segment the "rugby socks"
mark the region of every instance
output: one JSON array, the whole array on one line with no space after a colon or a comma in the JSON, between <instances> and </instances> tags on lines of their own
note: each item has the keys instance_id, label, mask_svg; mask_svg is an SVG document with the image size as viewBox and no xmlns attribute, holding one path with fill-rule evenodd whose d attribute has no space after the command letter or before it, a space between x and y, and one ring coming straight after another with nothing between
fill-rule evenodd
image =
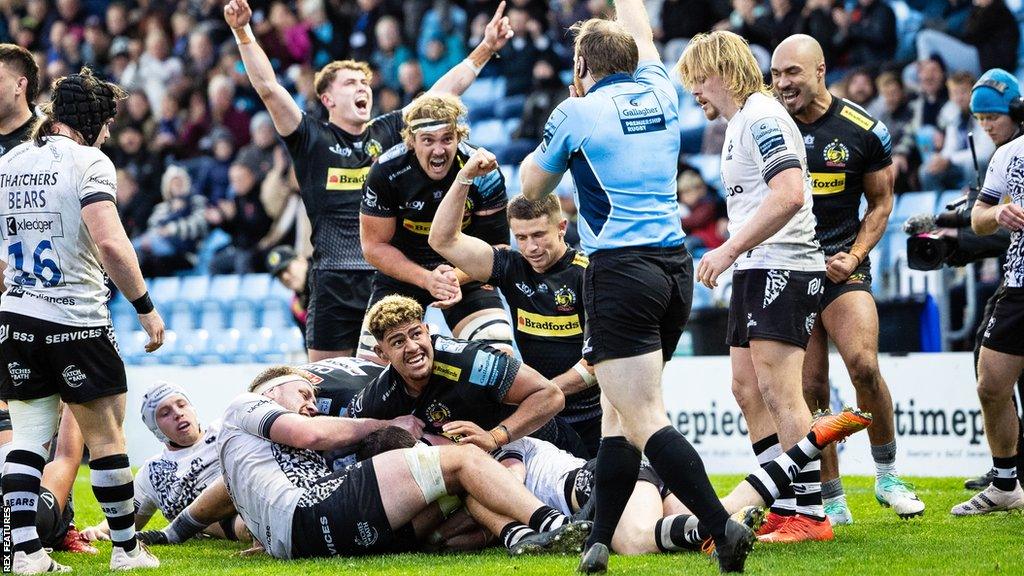
<instances>
[{"instance_id":1,"label":"rugby socks","mask_svg":"<svg viewBox=\"0 0 1024 576\"><path fill-rule=\"evenodd\" d=\"M540 532L545 532L554 530L569 522L568 517L552 507L544 505L537 509L531 516L529 523L529 527L535 531Z\"/></svg>"},{"instance_id":2,"label":"rugby socks","mask_svg":"<svg viewBox=\"0 0 1024 576\"><path fill-rule=\"evenodd\" d=\"M175 544L184 542L201 533L206 527L196 521L186 508L177 515L168 527L162 530L169 543Z\"/></svg>"},{"instance_id":3,"label":"rugby socks","mask_svg":"<svg viewBox=\"0 0 1024 576\"><path fill-rule=\"evenodd\" d=\"M821 485L821 463L819 457L815 457L799 471L791 487L796 494L796 513L801 515L808 516L816 520L821 521L827 517L824 512Z\"/></svg>"},{"instance_id":4,"label":"rugby socks","mask_svg":"<svg viewBox=\"0 0 1024 576\"><path fill-rule=\"evenodd\" d=\"M836 478L822 483L821 488L822 496L824 501L830 501L835 499L842 498L845 500L845 494L841 478Z\"/></svg>"},{"instance_id":5,"label":"rugby socks","mask_svg":"<svg viewBox=\"0 0 1024 576\"><path fill-rule=\"evenodd\" d=\"M800 440L796 445L775 459L767 463L760 469L747 477L746 481L752 485L766 503L777 502L789 487L789 492L793 493L791 484L797 480L804 468L820 455L821 448L815 445L813 441L813 434L809 433L805 438ZM820 481L818 492L820 498ZM796 511L790 511L790 516Z\"/></svg>"},{"instance_id":6,"label":"rugby socks","mask_svg":"<svg viewBox=\"0 0 1024 576\"><path fill-rule=\"evenodd\" d=\"M1017 482L1016 460L1013 456L1003 458L993 456L993 469L995 473L992 483L995 488L1004 491L1011 491L1015 490ZM6 477L4 483L5 497L6 501Z\"/></svg>"},{"instance_id":7,"label":"rugby socks","mask_svg":"<svg viewBox=\"0 0 1024 576\"><path fill-rule=\"evenodd\" d=\"M611 548L611 540L623 511L634 489L639 472L641 459L641 452L622 436L601 438L594 475L594 488L591 498L594 502L595 514L593 526L586 544L587 549L598 542Z\"/></svg>"},{"instance_id":8,"label":"rugby socks","mask_svg":"<svg viewBox=\"0 0 1024 576\"><path fill-rule=\"evenodd\" d=\"M112 544L130 553L137 549L137 543L134 524L134 499L133 479L127 454L115 454L90 461L91 481L93 492L108 522Z\"/></svg>"},{"instance_id":9,"label":"rugby socks","mask_svg":"<svg viewBox=\"0 0 1024 576\"><path fill-rule=\"evenodd\" d=\"M886 444L878 446L871 445L871 452L876 468L876 477L880 478L887 475L895 475L896 471L895 463L896 457L896 442L894 440Z\"/></svg>"},{"instance_id":10,"label":"rugby socks","mask_svg":"<svg viewBox=\"0 0 1024 576\"><path fill-rule=\"evenodd\" d=\"M41 478L45 462L44 456L29 450L13 449L9 452L3 468L2 488L4 505L10 512L10 532L13 551L31 554L43 550L36 527L36 520Z\"/></svg>"},{"instance_id":11,"label":"rugby socks","mask_svg":"<svg viewBox=\"0 0 1024 576\"><path fill-rule=\"evenodd\" d=\"M504 526L501 530L499 535L506 548L510 549L525 537L536 533L533 529L517 521L512 521Z\"/></svg>"},{"instance_id":12,"label":"rugby socks","mask_svg":"<svg viewBox=\"0 0 1024 576\"><path fill-rule=\"evenodd\" d=\"M763 468L783 454L781 444L777 434L773 434L753 443L753 449L759 465ZM796 502L796 495L792 487L791 481L779 486L780 493L771 500L766 499L766 502L771 502L770 511L781 516L791 516L795 514Z\"/></svg>"},{"instance_id":13,"label":"rugby socks","mask_svg":"<svg viewBox=\"0 0 1024 576\"><path fill-rule=\"evenodd\" d=\"M697 518L689 514L679 514L664 517L657 521L654 529L655 541L658 547L663 552L688 551L700 551L703 542L709 534L703 534Z\"/></svg>"},{"instance_id":14,"label":"rugby socks","mask_svg":"<svg viewBox=\"0 0 1024 576\"><path fill-rule=\"evenodd\" d=\"M716 540L723 538L729 516L722 505L709 481L701 458L684 436L671 426L666 426L653 434L648 440L644 450L652 466L666 485L699 519L701 523L708 528ZM605 493L598 493L599 498L606 498Z\"/></svg>"}]
</instances>

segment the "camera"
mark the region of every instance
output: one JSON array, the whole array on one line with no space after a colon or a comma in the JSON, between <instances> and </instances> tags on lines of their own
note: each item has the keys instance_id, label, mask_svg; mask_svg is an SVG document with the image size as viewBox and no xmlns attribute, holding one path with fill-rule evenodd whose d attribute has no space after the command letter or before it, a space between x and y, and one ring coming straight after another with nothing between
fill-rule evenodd
<instances>
[{"instance_id":1,"label":"camera","mask_svg":"<svg viewBox=\"0 0 1024 576\"><path fill-rule=\"evenodd\" d=\"M909 269L926 271L940 269L952 253L958 249L958 243L956 238L935 232L928 232L909 237L907 241L907 255Z\"/></svg>"},{"instance_id":2,"label":"camera","mask_svg":"<svg viewBox=\"0 0 1024 576\"><path fill-rule=\"evenodd\" d=\"M960 267L985 258L1002 256L1007 250L1009 243L1009 233L1001 228L996 234L985 236L977 236L971 228L971 208L973 204L967 194L946 206L946 211L936 215L924 214L913 216L904 223L904 231L911 236L907 240L907 253L908 265L911 269L926 271L939 269L944 265Z\"/></svg>"}]
</instances>

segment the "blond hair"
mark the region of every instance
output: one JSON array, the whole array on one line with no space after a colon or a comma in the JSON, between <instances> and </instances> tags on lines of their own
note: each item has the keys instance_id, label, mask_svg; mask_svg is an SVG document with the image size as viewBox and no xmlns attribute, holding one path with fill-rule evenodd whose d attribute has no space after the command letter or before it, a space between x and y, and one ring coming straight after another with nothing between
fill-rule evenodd
<instances>
[{"instance_id":1,"label":"blond hair","mask_svg":"<svg viewBox=\"0 0 1024 576\"><path fill-rule=\"evenodd\" d=\"M574 46L576 55L583 58L595 81L612 74L619 73L633 74L637 70L639 59L638 49L635 39L617 22L595 18L575 23L569 30L575 37Z\"/></svg>"},{"instance_id":2,"label":"blond hair","mask_svg":"<svg viewBox=\"0 0 1024 576\"><path fill-rule=\"evenodd\" d=\"M458 121L467 114L467 109L458 97L450 94L434 93L424 93L416 98L407 106L403 115L404 126L401 133L406 144L411 147L415 139L414 132L417 121L436 120L448 123L459 139L463 141L469 138L469 127Z\"/></svg>"},{"instance_id":3,"label":"blond hair","mask_svg":"<svg viewBox=\"0 0 1024 576\"><path fill-rule=\"evenodd\" d=\"M371 82L373 77L373 73L368 63L349 59L330 62L314 75L314 83L315 91L318 97L323 95L335 79L338 72L342 70L351 70L363 73L367 82Z\"/></svg>"},{"instance_id":4,"label":"blond hair","mask_svg":"<svg viewBox=\"0 0 1024 576\"><path fill-rule=\"evenodd\" d=\"M266 369L261 372L253 379L248 388L248 392L252 392L264 383L279 377L289 375L294 375L310 383L315 391L316 385L309 379L309 373L300 369L285 365L278 365Z\"/></svg>"},{"instance_id":5,"label":"blond hair","mask_svg":"<svg viewBox=\"0 0 1024 576\"><path fill-rule=\"evenodd\" d=\"M762 73L744 38L732 32L726 31L715 31L708 34L702 33L694 36L683 53L676 67L686 89L692 91L695 85L713 76L721 77L727 89L735 100L741 104L752 94L759 92L770 95L769 88L765 85Z\"/></svg>"},{"instance_id":6,"label":"blond hair","mask_svg":"<svg viewBox=\"0 0 1024 576\"><path fill-rule=\"evenodd\" d=\"M368 327L373 336L379 341L383 340L384 336L388 331L411 322L419 322L423 319L424 311L421 305L413 299L405 296L393 294L383 298L372 306L367 315L367 321Z\"/></svg>"}]
</instances>

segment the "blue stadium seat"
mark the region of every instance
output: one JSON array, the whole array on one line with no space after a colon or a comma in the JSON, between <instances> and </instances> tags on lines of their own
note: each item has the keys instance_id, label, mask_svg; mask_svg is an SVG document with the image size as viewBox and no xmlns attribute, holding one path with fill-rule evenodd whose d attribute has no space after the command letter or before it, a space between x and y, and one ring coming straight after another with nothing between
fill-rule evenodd
<instances>
[{"instance_id":1,"label":"blue stadium seat","mask_svg":"<svg viewBox=\"0 0 1024 576\"><path fill-rule=\"evenodd\" d=\"M239 297L244 300L256 302L263 300L269 295L271 287L271 283L278 283L270 274L264 273L250 273L242 276L240 281L239 290Z\"/></svg>"},{"instance_id":2,"label":"blue stadium seat","mask_svg":"<svg viewBox=\"0 0 1024 576\"><path fill-rule=\"evenodd\" d=\"M121 355L127 364L144 365L159 364L159 358L145 352L144 347L149 338L143 330L135 330L118 334L118 344Z\"/></svg>"},{"instance_id":3,"label":"blue stadium seat","mask_svg":"<svg viewBox=\"0 0 1024 576\"><path fill-rule=\"evenodd\" d=\"M151 354L143 354L140 358L140 364L144 365L159 364L175 364L175 357L179 336L179 332L172 330L165 331L163 346ZM142 344L149 340L145 339Z\"/></svg>"},{"instance_id":4,"label":"blue stadium seat","mask_svg":"<svg viewBox=\"0 0 1024 576\"><path fill-rule=\"evenodd\" d=\"M203 301L207 298L210 282L210 277L204 274L200 275L182 277L178 298L180 300L192 303L198 303Z\"/></svg>"},{"instance_id":5,"label":"blue stadium seat","mask_svg":"<svg viewBox=\"0 0 1024 576\"><path fill-rule=\"evenodd\" d=\"M116 291L112 296L108 302L108 306L112 314L116 312L122 312L120 311L130 312L134 315L134 310L129 302L122 292Z\"/></svg>"},{"instance_id":6,"label":"blue stadium seat","mask_svg":"<svg viewBox=\"0 0 1024 576\"><path fill-rule=\"evenodd\" d=\"M200 356L206 353L209 342L209 332L204 329L198 329L196 330L187 330L178 332L177 344L173 352L165 354L166 359L165 363L189 366L200 364Z\"/></svg>"},{"instance_id":7,"label":"blue stadium seat","mask_svg":"<svg viewBox=\"0 0 1024 576\"><path fill-rule=\"evenodd\" d=\"M685 156L685 161L697 169L704 180L712 187L718 188L721 180L721 156L717 154L697 154Z\"/></svg>"},{"instance_id":8,"label":"blue stadium seat","mask_svg":"<svg viewBox=\"0 0 1024 576\"><path fill-rule=\"evenodd\" d=\"M206 350L200 355L199 360L202 364L211 363L230 363L237 357L242 333L239 329L231 329L222 330L209 330L209 337Z\"/></svg>"},{"instance_id":9,"label":"blue stadium seat","mask_svg":"<svg viewBox=\"0 0 1024 576\"><path fill-rule=\"evenodd\" d=\"M263 301L260 326L275 330L287 328L293 326L293 322L288 304L279 300L274 299Z\"/></svg>"},{"instance_id":10,"label":"blue stadium seat","mask_svg":"<svg viewBox=\"0 0 1024 576\"><path fill-rule=\"evenodd\" d=\"M290 303L294 293L280 282L275 280L270 286L267 298L270 299L280 300L285 302Z\"/></svg>"},{"instance_id":11,"label":"blue stadium seat","mask_svg":"<svg viewBox=\"0 0 1024 576\"><path fill-rule=\"evenodd\" d=\"M696 310L697 309L708 308L713 307L713 292L709 289L700 284L694 284L692 308ZM695 257L694 260L698 260Z\"/></svg>"},{"instance_id":12,"label":"blue stadium seat","mask_svg":"<svg viewBox=\"0 0 1024 576\"><path fill-rule=\"evenodd\" d=\"M232 360L237 363L257 361L256 360L260 355L269 351L271 340L273 336L273 331L267 328L261 328L245 333L241 333L235 353L231 355Z\"/></svg>"},{"instance_id":13,"label":"blue stadium seat","mask_svg":"<svg viewBox=\"0 0 1024 576\"><path fill-rule=\"evenodd\" d=\"M901 226L910 217L918 214L927 213L932 213L935 211L938 195L935 191L924 191L922 192L908 192L903 194L896 199L896 203L890 219L890 224Z\"/></svg>"},{"instance_id":14,"label":"blue stadium seat","mask_svg":"<svg viewBox=\"0 0 1024 576\"><path fill-rule=\"evenodd\" d=\"M131 332L139 328L136 313L131 308L127 309L119 308L112 308L111 313L111 318L115 333L119 337L126 336Z\"/></svg>"},{"instance_id":15,"label":"blue stadium seat","mask_svg":"<svg viewBox=\"0 0 1024 576\"><path fill-rule=\"evenodd\" d=\"M917 57L915 38L924 21L924 15L908 6L903 0L889 0L889 5L893 10L896 18L897 38L898 43L894 61L915 61Z\"/></svg>"},{"instance_id":16,"label":"blue stadium seat","mask_svg":"<svg viewBox=\"0 0 1024 576\"><path fill-rule=\"evenodd\" d=\"M237 301L231 305L231 327L243 331L255 329L257 326L257 308L250 302Z\"/></svg>"},{"instance_id":17,"label":"blue stadium seat","mask_svg":"<svg viewBox=\"0 0 1024 576\"><path fill-rule=\"evenodd\" d=\"M182 301L176 301L171 304L167 317L167 328L179 331L195 329L196 325L195 316L192 305L188 302Z\"/></svg>"},{"instance_id":18,"label":"blue stadium seat","mask_svg":"<svg viewBox=\"0 0 1024 576\"><path fill-rule=\"evenodd\" d=\"M228 324L227 315L223 306L216 302L204 302L200 309L198 327L209 330L217 330L227 328Z\"/></svg>"},{"instance_id":19,"label":"blue stadium seat","mask_svg":"<svg viewBox=\"0 0 1024 576\"><path fill-rule=\"evenodd\" d=\"M293 355L300 354L305 351L301 330L295 326L285 329L280 329L275 331L271 340L269 350L260 355L261 362L288 362Z\"/></svg>"},{"instance_id":20,"label":"blue stadium seat","mask_svg":"<svg viewBox=\"0 0 1024 576\"><path fill-rule=\"evenodd\" d=\"M510 198L520 193L521 189L519 180L518 165L507 164L499 166L499 168L505 179L506 190Z\"/></svg>"},{"instance_id":21,"label":"blue stadium seat","mask_svg":"<svg viewBox=\"0 0 1024 576\"><path fill-rule=\"evenodd\" d=\"M503 121L494 119L475 122L471 127L471 137L470 139L473 144L487 148L492 148L496 145L505 143L508 137L504 132Z\"/></svg>"},{"instance_id":22,"label":"blue stadium seat","mask_svg":"<svg viewBox=\"0 0 1024 576\"><path fill-rule=\"evenodd\" d=\"M218 228L216 228L210 232L201 245L197 257L197 261L195 269L204 275L208 273L210 265L214 256L217 252L231 243L231 236L226 232Z\"/></svg>"},{"instance_id":23,"label":"blue stadium seat","mask_svg":"<svg viewBox=\"0 0 1024 576\"><path fill-rule=\"evenodd\" d=\"M165 305L177 299L179 294L181 281L180 277L157 277L148 281L151 298L156 306Z\"/></svg>"},{"instance_id":24,"label":"blue stadium seat","mask_svg":"<svg viewBox=\"0 0 1024 576\"><path fill-rule=\"evenodd\" d=\"M241 276L232 274L230 275L219 275L211 277L208 298L211 300L226 303L232 302L238 298L240 291Z\"/></svg>"},{"instance_id":25,"label":"blue stadium seat","mask_svg":"<svg viewBox=\"0 0 1024 576\"><path fill-rule=\"evenodd\" d=\"M503 125L506 137L506 141L507 140L511 139L513 133L519 128L521 121L519 117L511 118L505 120Z\"/></svg>"}]
</instances>

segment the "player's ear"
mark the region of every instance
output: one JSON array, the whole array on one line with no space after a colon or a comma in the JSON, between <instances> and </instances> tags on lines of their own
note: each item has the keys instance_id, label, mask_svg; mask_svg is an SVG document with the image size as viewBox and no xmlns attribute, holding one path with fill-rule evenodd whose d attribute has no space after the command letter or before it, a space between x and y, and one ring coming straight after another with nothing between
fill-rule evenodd
<instances>
[{"instance_id":1,"label":"player's ear","mask_svg":"<svg viewBox=\"0 0 1024 576\"><path fill-rule=\"evenodd\" d=\"M587 74L588 68L584 57L578 55L575 62L576 76L582 79Z\"/></svg>"},{"instance_id":2,"label":"player's ear","mask_svg":"<svg viewBox=\"0 0 1024 576\"><path fill-rule=\"evenodd\" d=\"M373 348L374 353L383 361L388 364L389 360L385 356L382 348L379 344L375 344Z\"/></svg>"}]
</instances>

